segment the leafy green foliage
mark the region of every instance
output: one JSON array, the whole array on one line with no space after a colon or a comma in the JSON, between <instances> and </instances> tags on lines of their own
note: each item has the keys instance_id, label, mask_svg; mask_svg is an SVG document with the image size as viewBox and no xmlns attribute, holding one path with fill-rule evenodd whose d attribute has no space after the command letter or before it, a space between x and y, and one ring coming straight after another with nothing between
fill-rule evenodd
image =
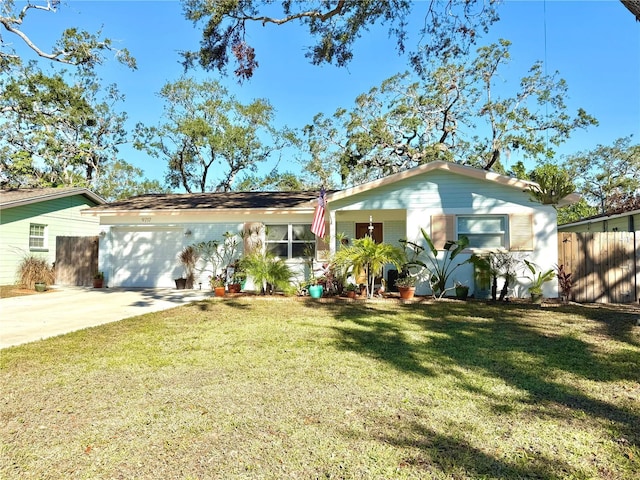
<instances>
[{"instance_id":1,"label":"leafy green foliage","mask_svg":"<svg viewBox=\"0 0 640 480\"><path fill-rule=\"evenodd\" d=\"M306 127L304 133L313 159L324 158L326 163L338 160L343 183L351 184L379 178L435 160L454 161L503 172L501 157L519 151L527 158L543 160L553 158L555 152L546 145L560 145L573 130L595 124L596 120L580 109L573 116L568 113L564 100L568 89L564 80L545 75L540 63L534 64L512 95L497 96L494 90L502 69L510 60L510 41L502 40L498 43L478 49L476 56L469 61L446 59L423 71L420 78L406 74L393 76L355 99L355 106L350 110L339 108L330 119L320 114L314 118L314 124ZM540 103L546 105L544 112L537 108Z\"/></svg>"},{"instance_id":2,"label":"leafy green foliage","mask_svg":"<svg viewBox=\"0 0 640 480\"><path fill-rule=\"evenodd\" d=\"M534 263L529 261L525 259L524 262L526 266L531 273L531 276L526 277L532 282L528 289L531 294L542 294L542 290L544 283L551 281L555 276L555 271L552 269L545 271L538 270L538 267Z\"/></svg>"},{"instance_id":3,"label":"leafy green foliage","mask_svg":"<svg viewBox=\"0 0 640 480\"><path fill-rule=\"evenodd\" d=\"M410 258L404 267L408 269L418 269L417 275L421 275L421 270L426 270L430 287L434 295L438 298L442 298L448 290L454 289L454 286L447 287L451 276L454 272L462 263L453 263L454 259L464 250L469 246L469 239L465 236L461 236L456 240L447 240L443 248L444 252L444 257L441 261L438 257L439 252L429 235L422 227L421 233L428 248L427 255L421 255L427 250L423 246L407 240L401 240L406 252L407 249L411 251ZM424 262L421 258L425 258Z\"/></svg>"},{"instance_id":4,"label":"leafy green foliage","mask_svg":"<svg viewBox=\"0 0 640 480\"><path fill-rule=\"evenodd\" d=\"M583 194L589 204L597 207L597 213L601 214L616 210L619 205L623 205L637 194L640 190L640 144L631 144L632 136L617 139L612 146L599 145L591 151L580 152L567 158L566 163L569 170L577 185L579 192Z\"/></svg>"},{"instance_id":5,"label":"leafy green foliage","mask_svg":"<svg viewBox=\"0 0 640 480\"><path fill-rule=\"evenodd\" d=\"M18 39L25 43L33 52L41 58L64 64L76 66L86 71L92 69L105 61L104 53L108 51L113 52L117 60L132 69L136 69L136 62L127 49L115 49L111 39L101 37L101 31L95 34L72 27L65 29L50 50L46 51L30 38L30 34L23 29L24 23L30 11L55 13L61 5L59 0L28 1L19 12L15 10L15 0L4 0L0 6L0 24L14 39ZM4 72L13 66L20 64L21 60L15 53L10 42L6 42L4 37L0 35L0 72Z\"/></svg>"},{"instance_id":6,"label":"leafy green foliage","mask_svg":"<svg viewBox=\"0 0 640 480\"><path fill-rule=\"evenodd\" d=\"M273 109L266 100L259 99L247 104L240 103L217 81L206 81L199 83L190 78L182 78L175 82L165 84L158 95L166 101L164 117L165 121L157 126L137 125L135 146L153 156L166 160L169 168L167 182L172 188L183 187L187 192L226 191L232 190L238 174L242 172L255 172L259 164L267 160L273 152L282 148L290 142L289 131L277 131L272 127ZM218 175L213 182L211 177L214 172ZM267 144L266 137L272 140Z\"/></svg>"},{"instance_id":7,"label":"leafy green foliage","mask_svg":"<svg viewBox=\"0 0 640 480\"><path fill-rule=\"evenodd\" d=\"M106 167L117 160L119 146L127 142L127 135L125 129L126 114L114 111L115 105L124 99L113 84L105 88L92 72L79 70L73 74L63 71L49 75L42 72L34 62L24 67L12 68L12 75L0 75L0 105L5 121L0 124L0 162L4 184L14 187L25 186L79 186L94 187Z\"/></svg>"},{"instance_id":8,"label":"leafy green foliage","mask_svg":"<svg viewBox=\"0 0 640 480\"><path fill-rule=\"evenodd\" d=\"M336 253L333 259L333 263L336 267L357 277L363 275L367 278L368 296L372 298L374 291L375 278L381 275L384 267L388 264L392 264L399 269L406 263L406 257L402 249L386 243L377 243L370 236L366 236L360 239L354 239L351 245L340 248Z\"/></svg>"},{"instance_id":9,"label":"leafy green foliage","mask_svg":"<svg viewBox=\"0 0 640 480\"><path fill-rule=\"evenodd\" d=\"M565 197L570 194L575 192L575 186L569 173L566 169L554 164L546 163L535 168L530 174L530 178L538 184L530 190L533 198L543 204L548 205L556 205Z\"/></svg>"},{"instance_id":10,"label":"leafy green foliage","mask_svg":"<svg viewBox=\"0 0 640 480\"><path fill-rule=\"evenodd\" d=\"M284 260L275 256L269 252L264 252L256 250L240 259L240 266L252 279L255 285L261 287L262 294L272 294L278 290L288 293L294 290L291 281L293 274L290 268Z\"/></svg>"},{"instance_id":11,"label":"leafy green foliage","mask_svg":"<svg viewBox=\"0 0 640 480\"><path fill-rule=\"evenodd\" d=\"M313 64L334 63L339 66L346 66L352 58L354 42L375 24L389 24L389 37L395 37L399 52L404 52L408 15L413 10L423 11L425 20L419 35L427 39L411 56L411 62L419 72L431 56L455 56L466 52L483 31L487 31L489 25L497 20L495 5L484 0L449 0L440 2L416 3L407 0L373 1L316 0L301 2L282 0L278 8L278 2L271 0L229 0L212 2L205 0L183 0L185 16L196 24L204 24L200 51L183 52L185 67L191 67L197 62L205 69L216 69L224 73L230 60L234 57L237 67L234 72L241 81L250 78L258 65L258 53L248 42L248 25L260 23L262 27L298 23L308 30L310 38L316 43L307 49L306 56Z\"/></svg>"}]
</instances>

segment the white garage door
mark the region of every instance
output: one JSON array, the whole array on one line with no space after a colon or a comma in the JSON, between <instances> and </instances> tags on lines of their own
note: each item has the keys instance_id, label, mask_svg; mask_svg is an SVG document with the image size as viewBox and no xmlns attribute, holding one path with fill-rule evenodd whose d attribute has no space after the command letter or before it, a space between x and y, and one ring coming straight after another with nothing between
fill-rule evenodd
<instances>
[{"instance_id":1,"label":"white garage door","mask_svg":"<svg viewBox=\"0 0 640 480\"><path fill-rule=\"evenodd\" d=\"M112 249L112 277L109 283L115 287L175 287L174 279L180 277L184 272L176 257L182 248L182 229L141 228L127 229L112 229Z\"/></svg>"}]
</instances>

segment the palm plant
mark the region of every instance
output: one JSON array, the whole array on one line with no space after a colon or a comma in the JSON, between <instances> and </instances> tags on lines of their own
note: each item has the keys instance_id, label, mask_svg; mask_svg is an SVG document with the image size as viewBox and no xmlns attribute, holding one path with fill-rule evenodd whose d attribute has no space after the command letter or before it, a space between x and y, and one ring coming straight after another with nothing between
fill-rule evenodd
<instances>
[{"instance_id":1,"label":"palm plant","mask_svg":"<svg viewBox=\"0 0 640 480\"><path fill-rule=\"evenodd\" d=\"M281 290L286 292L290 289L292 273L286 262L270 253L265 252L256 251L242 258L240 264L242 268L253 280L256 285L260 285L262 294L272 294L274 290Z\"/></svg>"},{"instance_id":2,"label":"palm plant","mask_svg":"<svg viewBox=\"0 0 640 480\"><path fill-rule=\"evenodd\" d=\"M406 263L406 256L402 249L383 242L377 244L371 237L367 236L363 238L354 240L352 245L344 247L337 252L334 258L335 265L356 276L364 275L367 279L367 293L369 298L373 297L375 278L381 275L385 265L392 264L398 269Z\"/></svg>"}]
</instances>

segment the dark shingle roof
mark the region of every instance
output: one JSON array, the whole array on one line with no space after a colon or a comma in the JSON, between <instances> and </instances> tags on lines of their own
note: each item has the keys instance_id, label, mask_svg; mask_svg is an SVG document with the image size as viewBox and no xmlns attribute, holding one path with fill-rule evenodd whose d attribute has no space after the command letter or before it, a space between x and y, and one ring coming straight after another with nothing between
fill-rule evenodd
<instances>
[{"instance_id":1,"label":"dark shingle roof","mask_svg":"<svg viewBox=\"0 0 640 480\"><path fill-rule=\"evenodd\" d=\"M260 209L313 208L318 197L318 191L307 191L305 192L225 192L182 194L149 194L130 198L95 207L90 210L97 212L107 210L111 211L118 210L134 211L147 210L177 210L194 209L198 210L211 209Z\"/></svg>"}]
</instances>

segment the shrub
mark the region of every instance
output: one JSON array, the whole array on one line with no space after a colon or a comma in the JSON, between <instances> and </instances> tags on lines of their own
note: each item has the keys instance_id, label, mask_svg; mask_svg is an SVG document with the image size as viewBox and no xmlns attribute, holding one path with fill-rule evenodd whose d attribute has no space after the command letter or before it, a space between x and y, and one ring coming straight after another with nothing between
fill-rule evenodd
<instances>
[{"instance_id":1,"label":"shrub","mask_svg":"<svg viewBox=\"0 0 640 480\"><path fill-rule=\"evenodd\" d=\"M29 289L35 289L35 283L43 282L49 285L55 283L55 275L53 267L50 267L45 259L30 255L25 257L24 257L18 268L18 283L21 287Z\"/></svg>"}]
</instances>

